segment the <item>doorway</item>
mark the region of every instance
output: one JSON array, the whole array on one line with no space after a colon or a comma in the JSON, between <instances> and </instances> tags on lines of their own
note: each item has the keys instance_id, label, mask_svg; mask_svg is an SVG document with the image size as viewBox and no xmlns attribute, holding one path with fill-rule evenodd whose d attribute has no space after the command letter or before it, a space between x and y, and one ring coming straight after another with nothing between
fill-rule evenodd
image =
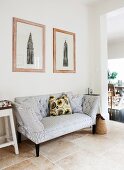
<instances>
[{"instance_id":1,"label":"doorway","mask_svg":"<svg viewBox=\"0 0 124 170\"><path fill-rule=\"evenodd\" d=\"M116 121L123 122L124 124L124 8L122 8L111 12L107 14L107 39L108 59L108 101L108 110L110 115L110 119ZM114 92L111 93L112 89Z\"/></svg>"}]
</instances>

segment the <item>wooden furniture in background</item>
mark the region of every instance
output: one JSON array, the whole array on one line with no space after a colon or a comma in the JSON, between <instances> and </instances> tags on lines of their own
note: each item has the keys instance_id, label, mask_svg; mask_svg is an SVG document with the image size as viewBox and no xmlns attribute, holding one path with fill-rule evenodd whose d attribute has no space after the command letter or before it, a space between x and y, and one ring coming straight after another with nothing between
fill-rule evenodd
<instances>
[{"instance_id":1,"label":"wooden furniture in background","mask_svg":"<svg viewBox=\"0 0 124 170\"><path fill-rule=\"evenodd\" d=\"M113 92L112 91L108 91L108 104L110 107L110 119L111 121L112 113L112 102Z\"/></svg>"},{"instance_id":2,"label":"wooden furniture in background","mask_svg":"<svg viewBox=\"0 0 124 170\"><path fill-rule=\"evenodd\" d=\"M114 85L112 84L108 84L108 104L110 107L110 121L112 117L112 112L113 102L113 98L115 95L116 94Z\"/></svg>"},{"instance_id":3,"label":"wooden furniture in background","mask_svg":"<svg viewBox=\"0 0 124 170\"><path fill-rule=\"evenodd\" d=\"M124 97L124 86L115 86L115 87L116 94L117 92L120 96L119 105L120 107L123 103Z\"/></svg>"},{"instance_id":4,"label":"wooden furniture in background","mask_svg":"<svg viewBox=\"0 0 124 170\"><path fill-rule=\"evenodd\" d=\"M122 104L123 100L123 92L121 93L122 92L118 89L119 87L120 86L115 86L112 84L108 84L108 107L110 111L109 110L110 116L110 121L112 117L112 111L116 106L116 108L119 107L120 108Z\"/></svg>"}]
</instances>

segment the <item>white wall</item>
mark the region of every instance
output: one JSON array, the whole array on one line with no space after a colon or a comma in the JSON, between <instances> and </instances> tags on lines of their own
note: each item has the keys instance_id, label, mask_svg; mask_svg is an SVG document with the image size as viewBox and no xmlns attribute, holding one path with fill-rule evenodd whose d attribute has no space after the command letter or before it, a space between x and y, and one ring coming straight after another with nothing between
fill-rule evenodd
<instances>
[{"instance_id":1,"label":"white wall","mask_svg":"<svg viewBox=\"0 0 124 170\"><path fill-rule=\"evenodd\" d=\"M124 42L122 42L124 41L120 42L116 41L118 42L108 43L108 59L115 59L124 58Z\"/></svg>"},{"instance_id":2,"label":"white wall","mask_svg":"<svg viewBox=\"0 0 124 170\"><path fill-rule=\"evenodd\" d=\"M13 101L14 97L21 96L35 95L68 91L74 90L79 92L86 93L86 91L89 86L90 79L89 78L89 72L90 68L89 63L89 24L89 11L88 7L84 6L80 0L64 0L60 1L56 0L23 0L19 1L13 0L10 1L6 0L0 0L0 19L1 23L0 30L0 54L1 58L0 65L0 99L9 99ZM36 73L16 72L12 72L12 17L15 17L46 25L46 73ZM52 73L53 53L53 27L70 31L76 33L76 63L77 70L75 74L58 74ZM3 123L2 119L0 119L0 136L4 134L4 130Z\"/></svg>"},{"instance_id":3,"label":"white wall","mask_svg":"<svg viewBox=\"0 0 124 170\"><path fill-rule=\"evenodd\" d=\"M0 43L1 47L0 52L1 59L0 66L0 99L8 99L13 100L14 97L19 96L34 95L41 94L58 92L63 91L68 91L72 90L86 92L88 86L93 88L94 92L101 94L102 112L107 116L107 108L105 104L105 100L107 100L107 91L104 91L104 86L106 82L107 85L107 76L103 73L107 71L106 63L107 61L107 55L103 52L107 45L104 38L101 38L102 30L100 26L101 25L100 18L101 16L110 11L124 6L124 0L106 0L101 1L90 8L87 7L82 4L81 0L65 0L61 1L55 0L25 0L18 1L14 0L9 1L5 0L0 0L0 18L1 22L0 35ZM46 73L13 73L12 70L12 17L16 17L46 25ZM77 70L76 74L52 74L52 51L53 53L52 44L52 27L60 28L66 30L71 31L76 33L76 54ZM2 119L0 122L0 135L3 135L4 131L3 130ZM102 22L103 29L104 29L105 23Z\"/></svg>"},{"instance_id":4,"label":"white wall","mask_svg":"<svg viewBox=\"0 0 124 170\"><path fill-rule=\"evenodd\" d=\"M110 11L115 10L119 8L124 7L124 1L122 0L106 0L108 1L103 0L98 3L93 5L92 8L92 18L91 29L90 33L92 36L91 61L92 61L91 70L91 82L94 90L101 94L101 112L104 116L104 117L108 118L107 99L107 58L108 60L107 51L107 34L105 33L106 31L106 23L104 22L105 18L105 14ZM103 36L104 34L104 38Z\"/></svg>"}]
</instances>

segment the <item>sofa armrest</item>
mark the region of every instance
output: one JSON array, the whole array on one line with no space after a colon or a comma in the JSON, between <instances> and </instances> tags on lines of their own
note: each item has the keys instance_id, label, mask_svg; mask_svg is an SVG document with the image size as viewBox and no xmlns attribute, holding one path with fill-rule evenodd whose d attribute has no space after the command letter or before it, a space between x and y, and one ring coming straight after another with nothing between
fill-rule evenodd
<instances>
[{"instance_id":1,"label":"sofa armrest","mask_svg":"<svg viewBox=\"0 0 124 170\"><path fill-rule=\"evenodd\" d=\"M88 115L92 118L94 125L96 122L96 115L98 112L100 108L100 97L99 96L85 95L84 94L83 101L83 113L87 114Z\"/></svg>"},{"instance_id":2,"label":"sofa armrest","mask_svg":"<svg viewBox=\"0 0 124 170\"><path fill-rule=\"evenodd\" d=\"M14 113L16 117L17 121L18 124L31 132L40 132L44 130L44 127L41 121L40 122L35 112L35 109L31 106L33 105L23 104L25 103L21 104L14 102Z\"/></svg>"}]
</instances>

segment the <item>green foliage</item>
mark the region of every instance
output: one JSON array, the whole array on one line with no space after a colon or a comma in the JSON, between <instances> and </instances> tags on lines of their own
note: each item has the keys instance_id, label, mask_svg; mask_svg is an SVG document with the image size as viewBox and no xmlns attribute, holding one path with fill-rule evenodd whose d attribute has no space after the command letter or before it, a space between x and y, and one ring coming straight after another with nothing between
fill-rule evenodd
<instances>
[{"instance_id":1,"label":"green foliage","mask_svg":"<svg viewBox=\"0 0 124 170\"><path fill-rule=\"evenodd\" d=\"M109 70L108 73L108 79L115 79L117 77L118 73L116 72L112 72L112 74Z\"/></svg>"}]
</instances>

